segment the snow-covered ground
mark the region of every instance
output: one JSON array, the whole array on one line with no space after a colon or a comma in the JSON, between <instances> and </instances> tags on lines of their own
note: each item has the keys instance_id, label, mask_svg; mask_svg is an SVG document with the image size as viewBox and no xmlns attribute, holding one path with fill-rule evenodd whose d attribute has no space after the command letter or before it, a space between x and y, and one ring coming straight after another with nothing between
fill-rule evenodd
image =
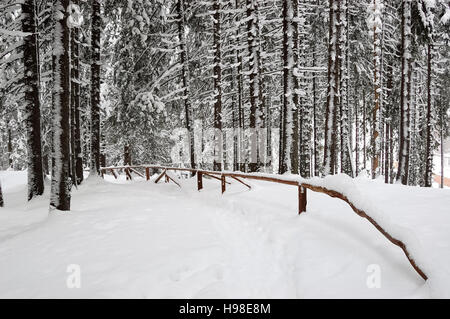
<instances>
[{"instance_id":1,"label":"snow-covered ground","mask_svg":"<svg viewBox=\"0 0 450 319\"><path fill-rule=\"evenodd\" d=\"M292 186L251 181L251 190L236 182L228 185L225 194L221 195L219 181L204 179L204 190L197 192L195 179L183 180L180 188L173 183L115 180L110 177L89 179L72 194L72 212L48 212L48 194L26 204L26 172L0 172L6 207L0 209L0 297L42 297L75 298L79 297L158 298L413 298L444 297L450 294L449 266L450 262L450 190L428 189L391 185L360 179L355 182L361 194L358 200L367 199L374 211L384 215L381 221L386 225L397 224L411 241L416 241L412 248L430 279L425 283L410 265L400 248L393 245L368 222L355 214L345 202L309 191L307 213L297 216L297 188ZM80 270L81 288L68 288L67 280L73 277L73 265ZM378 276L380 285L373 285L373 277Z\"/></svg>"}]
</instances>

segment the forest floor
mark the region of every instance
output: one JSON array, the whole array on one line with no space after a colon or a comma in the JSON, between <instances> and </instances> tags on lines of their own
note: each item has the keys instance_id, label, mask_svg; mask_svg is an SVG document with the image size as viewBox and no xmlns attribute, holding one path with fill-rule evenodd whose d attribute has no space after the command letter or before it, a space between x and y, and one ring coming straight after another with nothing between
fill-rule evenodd
<instances>
[{"instance_id":1,"label":"forest floor","mask_svg":"<svg viewBox=\"0 0 450 319\"><path fill-rule=\"evenodd\" d=\"M221 196L219 181L204 179L204 190L197 192L195 179L181 180L181 189L177 185L136 180L89 178L72 195L72 211L64 212L48 211L48 194L26 203L26 172L0 172L6 204L0 211L0 298L19 297L44 298L48 297L71 298L320 298L425 298L445 295L435 280L444 278L443 289L449 289L450 282L445 282L449 257L440 255L450 252L450 190L424 189L384 184L361 179L361 183L378 190L376 205L393 213L401 210L417 222L419 214L427 214L434 228L427 225L419 233L420 244L444 275L425 282L412 268L401 250L389 242L370 223L359 217L343 201L309 191L307 212L297 216L297 187L261 182L250 182L252 190L234 181ZM80 288L69 288L67 282L73 273L70 265L76 265L80 271ZM374 265L380 270L380 286L368 285ZM426 235L437 240L431 250Z\"/></svg>"}]
</instances>

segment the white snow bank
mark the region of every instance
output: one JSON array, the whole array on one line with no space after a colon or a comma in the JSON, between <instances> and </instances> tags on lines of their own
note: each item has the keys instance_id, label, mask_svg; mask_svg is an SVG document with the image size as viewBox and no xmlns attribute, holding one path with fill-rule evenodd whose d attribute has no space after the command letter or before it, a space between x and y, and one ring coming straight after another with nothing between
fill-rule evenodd
<instances>
[{"instance_id":1,"label":"white snow bank","mask_svg":"<svg viewBox=\"0 0 450 319\"><path fill-rule=\"evenodd\" d=\"M373 181L362 178L353 179L345 175L336 175L306 180L310 184L337 191L343 194L358 208L362 210L373 219L392 236L404 242L411 256L428 277L428 283L431 288L432 297L450 298L450 272L448 266L450 262L450 190L445 190L415 187L399 185L387 185L378 181Z\"/></svg>"},{"instance_id":2,"label":"white snow bank","mask_svg":"<svg viewBox=\"0 0 450 319\"><path fill-rule=\"evenodd\" d=\"M0 211L0 297L53 297L64 298L83 297L190 298L348 298L435 297L447 296L450 282L444 271L449 248L449 217L444 213L449 206L448 191L387 185L365 180L353 181L341 176L324 179L329 187L349 187L361 208L372 209L386 229L392 224L399 235L412 233L404 242L417 239L417 260L431 279L426 284L412 268L401 250L386 239L368 222L360 218L343 201L309 191L307 212L297 216L297 187L247 180L252 189L230 179L225 193L221 196L220 181L204 178L204 190L197 192L196 179L180 180L182 187L162 181L157 184L139 179L127 182L122 175L118 180L106 175L104 180L89 177L72 195L72 212L48 212L48 195L26 204L26 179L23 172L0 172L7 206ZM82 287L71 289L66 285L68 265L80 265ZM381 271L381 286L372 289L367 284L370 265L378 265ZM27 216L13 225L6 226L16 212ZM421 260L424 250L430 261ZM300 180L294 176L282 176L292 180Z\"/></svg>"}]
</instances>

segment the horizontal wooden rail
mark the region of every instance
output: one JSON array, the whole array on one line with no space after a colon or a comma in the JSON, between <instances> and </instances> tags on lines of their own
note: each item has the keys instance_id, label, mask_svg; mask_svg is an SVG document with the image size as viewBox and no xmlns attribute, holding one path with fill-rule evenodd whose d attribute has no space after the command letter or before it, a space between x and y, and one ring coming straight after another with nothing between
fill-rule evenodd
<instances>
[{"instance_id":1,"label":"horizontal wooden rail","mask_svg":"<svg viewBox=\"0 0 450 319\"><path fill-rule=\"evenodd\" d=\"M163 171L154 182L156 183L164 176L167 182L171 180L180 187L182 186L166 173L169 171L186 171L197 175L197 187L199 191L203 188L203 176L208 176L221 181L221 189L223 194L226 190L226 184L231 184L225 180L229 177L250 188L252 187L244 182L240 179L248 179L271 182L294 186L298 187L298 213L306 212L307 200L307 189L317 192L326 194L332 197L341 199L349 205L357 215L366 219L393 244L401 248L411 265L420 276L425 280L428 278L411 256L405 244L400 240L393 237L372 218L363 211L359 209L342 193L319 186L312 185L293 178L280 176L278 177L267 175L268 176L237 172L213 171L185 168L170 167L158 165L140 165L136 166L102 167L101 170L102 175L110 171L117 180L117 176L114 170L125 170L127 177L131 178L130 172L137 173L136 169L140 168L145 170L145 178L150 181L150 169ZM137 175L144 177L141 173Z\"/></svg>"}]
</instances>

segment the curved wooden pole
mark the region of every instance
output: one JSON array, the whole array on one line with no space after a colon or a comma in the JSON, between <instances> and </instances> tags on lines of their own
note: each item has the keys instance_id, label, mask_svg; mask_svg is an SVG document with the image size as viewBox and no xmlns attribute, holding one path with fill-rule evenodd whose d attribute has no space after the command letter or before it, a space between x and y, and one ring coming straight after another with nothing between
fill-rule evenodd
<instances>
[{"instance_id":1,"label":"curved wooden pole","mask_svg":"<svg viewBox=\"0 0 450 319\"><path fill-rule=\"evenodd\" d=\"M335 198L338 198L346 202L353 210L357 215L366 219L379 231L392 243L402 249L404 253L411 265L416 271L425 281L429 278L426 275L415 262L408 251L406 246L401 240L397 239L392 236L384 229L372 218L363 211L354 206L346 196L336 191L328 189L324 187L318 186L302 183L302 186L313 191L323 193Z\"/></svg>"}]
</instances>

